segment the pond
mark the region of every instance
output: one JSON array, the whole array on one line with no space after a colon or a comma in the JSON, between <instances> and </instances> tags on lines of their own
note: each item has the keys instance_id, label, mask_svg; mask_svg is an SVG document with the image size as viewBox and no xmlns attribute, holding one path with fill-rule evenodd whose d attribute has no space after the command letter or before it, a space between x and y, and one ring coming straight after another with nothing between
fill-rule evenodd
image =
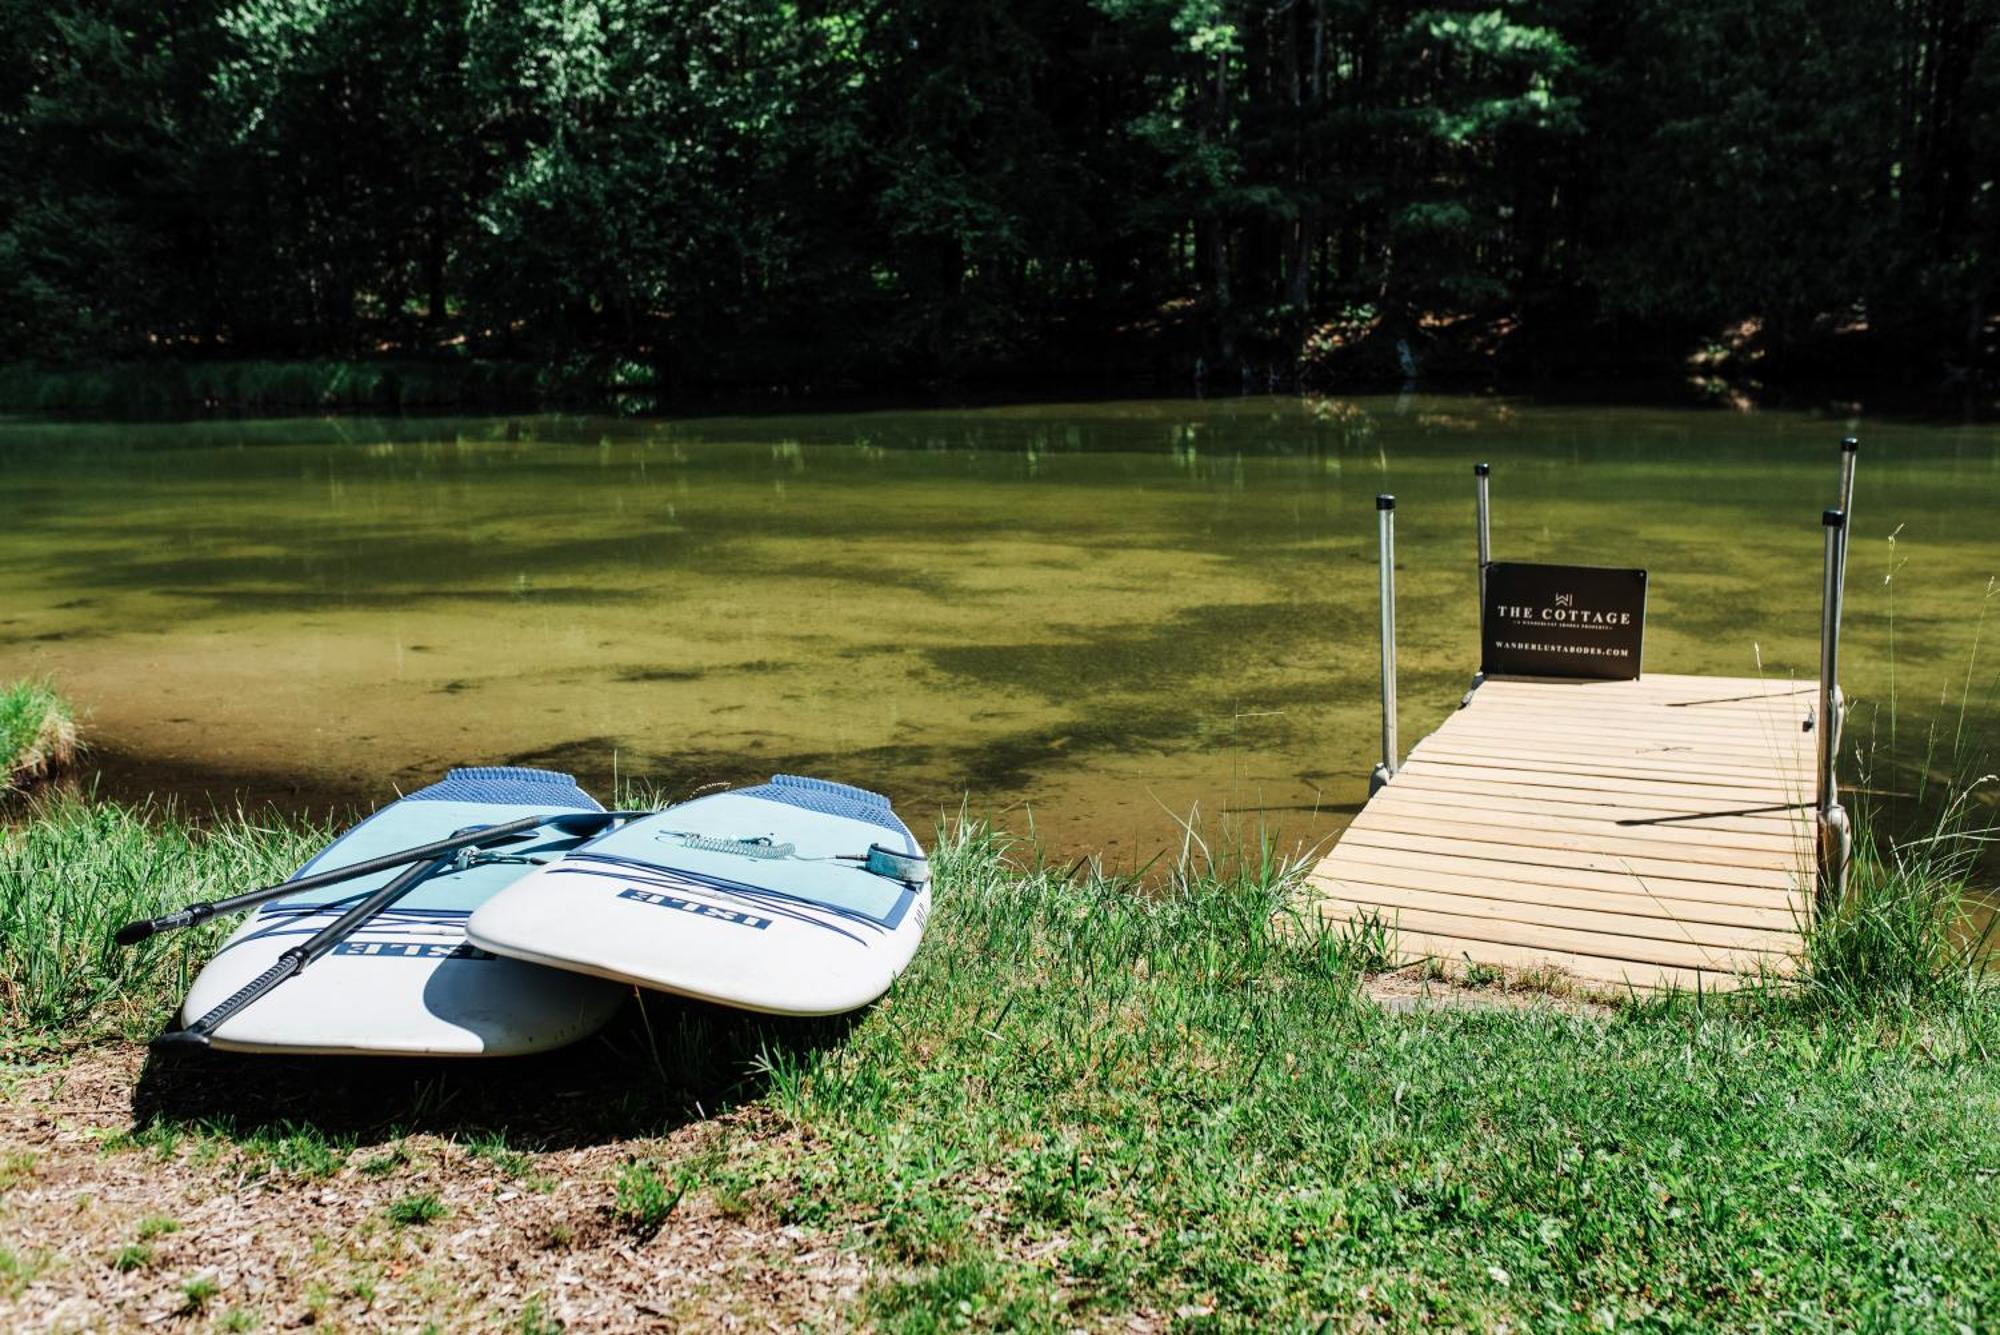
<instances>
[{"instance_id":1,"label":"pond","mask_svg":"<svg viewBox=\"0 0 2000 1335\"><path fill-rule=\"evenodd\" d=\"M794 770L886 790L920 830L944 812L989 815L1066 859L1092 852L1125 869L1179 849L1190 827L1210 846L1324 841L1358 809L1377 750L1376 493L1398 495L1402 730L1406 747L1447 715L1477 666L1472 463L1492 460L1496 557L1649 568L1649 670L1812 679L1816 673L1823 507L1833 502L1840 435L1863 435L1844 653L1870 787L1907 792L1930 725L1972 695L1960 750L1971 763L1996 740L1994 648L1973 662L1976 635L2000 633L2000 430L1780 413L1565 405L1499 398L1408 396L1114 402L657 421L554 417L111 424L0 422L7 523L0 533L0 676L48 675L85 708L102 791L314 809L371 804L460 763L536 763L573 770L607 799L615 779L644 779L671 796Z\"/></svg>"}]
</instances>

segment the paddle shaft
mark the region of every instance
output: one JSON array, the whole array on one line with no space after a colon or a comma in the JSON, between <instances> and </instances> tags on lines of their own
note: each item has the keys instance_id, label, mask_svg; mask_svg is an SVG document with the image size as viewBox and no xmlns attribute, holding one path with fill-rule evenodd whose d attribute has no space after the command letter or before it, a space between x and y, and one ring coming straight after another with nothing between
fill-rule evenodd
<instances>
[{"instance_id":1,"label":"paddle shaft","mask_svg":"<svg viewBox=\"0 0 2000 1335\"><path fill-rule=\"evenodd\" d=\"M192 1023L179 1030L163 1033L154 1040L153 1047L207 1046L214 1029L304 969L422 881L452 866L457 860L456 850L410 868L354 905L300 945L284 951L273 965Z\"/></svg>"},{"instance_id":2,"label":"paddle shaft","mask_svg":"<svg viewBox=\"0 0 2000 1335\"><path fill-rule=\"evenodd\" d=\"M337 884L354 878L451 853L463 848L483 846L555 821L574 819L595 819L605 823L625 813L579 811L528 816L326 871L270 885L212 902L197 903L159 917L127 923L116 932L114 941L128 947L164 931L197 925L212 918L278 898Z\"/></svg>"}]
</instances>

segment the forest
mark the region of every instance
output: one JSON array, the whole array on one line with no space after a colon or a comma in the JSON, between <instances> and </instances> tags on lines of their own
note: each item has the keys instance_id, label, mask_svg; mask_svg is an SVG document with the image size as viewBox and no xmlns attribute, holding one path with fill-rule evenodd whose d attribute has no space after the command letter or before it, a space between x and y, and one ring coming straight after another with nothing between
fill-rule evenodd
<instances>
[{"instance_id":1,"label":"forest","mask_svg":"<svg viewBox=\"0 0 2000 1335\"><path fill-rule=\"evenodd\" d=\"M1434 374L1551 379L1728 363L1786 374L1938 385L1990 374L2000 216L2000 0L837 0L3 0L0 30L0 361L46 367L157 360L404 357L620 367L667 390L1128 377L1265 386Z\"/></svg>"}]
</instances>

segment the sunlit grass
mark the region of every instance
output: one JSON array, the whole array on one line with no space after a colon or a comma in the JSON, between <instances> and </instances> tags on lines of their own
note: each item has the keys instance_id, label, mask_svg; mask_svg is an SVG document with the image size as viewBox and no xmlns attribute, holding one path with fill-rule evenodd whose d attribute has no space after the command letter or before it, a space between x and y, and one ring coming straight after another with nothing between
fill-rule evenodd
<instances>
[{"instance_id":1,"label":"sunlit grass","mask_svg":"<svg viewBox=\"0 0 2000 1335\"><path fill-rule=\"evenodd\" d=\"M0 829L0 1025L14 1041L70 1040L104 1033L149 1030L164 1021L228 924L220 923L163 936L132 950L116 947L110 936L124 922L280 879L297 868L328 834L307 821L253 819L240 813L197 824L171 807L134 807L62 794L36 800L12 829Z\"/></svg>"},{"instance_id":2,"label":"sunlit grass","mask_svg":"<svg viewBox=\"0 0 2000 1335\"><path fill-rule=\"evenodd\" d=\"M1999 776L1989 772L1978 742L1984 730L1968 726L1980 696L1979 663L1987 616L2000 591L1990 580L1976 608L1963 676L1943 689L1924 727L1924 749L1913 761L1899 762L1895 750L1896 732L1912 711L1899 700L1894 667L1894 604L1890 616L1889 748L1884 753L1869 741L1851 745L1845 760L1857 779L1847 799L1854 807L1855 837L1846 883L1834 901L1817 905L1806 928L1799 980L1804 1000L1851 1010L1891 1006L1928 1007L1958 1003L1984 985L1990 960L1995 895L1980 885L2000 836ZM1894 556L1896 534L1890 534L1890 570L1884 582L1890 589L1903 563ZM1988 688L1982 705L1989 710L1995 699Z\"/></svg>"},{"instance_id":3,"label":"sunlit grass","mask_svg":"<svg viewBox=\"0 0 2000 1335\"><path fill-rule=\"evenodd\" d=\"M1143 880L1050 860L980 824L956 821L935 842L937 909L927 941L887 999L849 1022L785 1021L652 998L569 1065L541 1061L511 1085L499 1063L463 1065L417 1081L382 1077L360 1134L304 1093L283 1119L157 1116L132 1139L175 1171L235 1182L391 1178L408 1157L369 1149L385 1127L435 1125L444 1105L479 1114L466 1156L504 1179L538 1168L533 1133L503 1134L511 1100L522 1128L582 1076L622 1071L592 1102L628 1101L619 1169L596 1186L619 1247L722 1212L837 1240L868 1266L856 1317L884 1329L1090 1327L1159 1312L1236 1327L1546 1328L1745 1327L1981 1328L2000 1307L2000 1256L1985 1233L2000 1204L1980 1130L2000 1103L2000 999L1975 976L1919 994L1905 968L1849 968L1837 1007L1800 1004L1800 990L1629 1000L1604 1014L1554 1006L1386 1012L1363 995L1363 976L1385 953L1375 934L1326 930L1295 915L1301 865L1258 849L1212 855L1195 839ZM225 821L203 834L168 816L74 803L41 809L44 869L64 841L102 839L135 864L220 866L230 889L297 860L321 831ZM158 1017L185 983L156 956L149 967L51 974L41 1015L70 1016L69 1038L100 1032L98 1012ZM102 912L91 930L210 891L193 876L105 871L92 874L154 887ZM374 1216L409 1233L444 1218L444 1199L413 1185ZM692 1117L714 1123L699 1145L654 1134ZM254 1080L260 1058L225 1064Z\"/></svg>"},{"instance_id":4,"label":"sunlit grass","mask_svg":"<svg viewBox=\"0 0 2000 1335\"><path fill-rule=\"evenodd\" d=\"M939 909L931 937L887 1003L838 1045L768 1051L766 1102L804 1146L743 1152L712 1180L807 1227L863 1229L879 1274L866 1301L885 1328L931 1329L940 1310L971 1326L1086 1325L1138 1310L1210 1315L1230 1325L1499 1329L1873 1324L1885 1329L1980 1321L2000 1295L2000 1262L1982 1231L2000 1191L1973 1168L1985 1152L1974 1126L2000 1101L2000 1079L1984 1056L2000 1033L2000 999L1976 987L1921 1010L1873 977L1856 980L1840 1015L1774 993L1630 1000L1602 1019L1557 1006L1388 1013L1363 998L1359 973L1380 951L1366 936L1304 930L1278 912L1293 888L1287 875L1218 865L1156 894L1124 881L1034 867L989 831L962 827L938 849ZM1930 1277L1913 1299L1894 1275L1903 1267Z\"/></svg>"},{"instance_id":5,"label":"sunlit grass","mask_svg":"<svg viewBox=\"0 0 2000 1335\"><path fill-rule=\"evenodd\" d=\"M0 791L33 783L68 769L75 761L79 745L74 710L48 681L24 681L0 686Z\"/></svg>"},{"instance_id":6,"label":"sunlit grass","mask_svg":"<svg viewBox=\"0 0 2000 1335\"><path fill-rule=\"evenodd\" d=\"M1953 793L1927 829L1901 841L1866 825L1858 832L1844 893L1814 916L1806 931L1799 981L1806 999L1856 1011L1899 1005L1922 1008L1961 1002L1985 983L1991 948L1991 896L1979 896L1974 883L1984 850L1994 841L1992 815L1981 803L1983 783Z\"/></svg>"}]
</instances>

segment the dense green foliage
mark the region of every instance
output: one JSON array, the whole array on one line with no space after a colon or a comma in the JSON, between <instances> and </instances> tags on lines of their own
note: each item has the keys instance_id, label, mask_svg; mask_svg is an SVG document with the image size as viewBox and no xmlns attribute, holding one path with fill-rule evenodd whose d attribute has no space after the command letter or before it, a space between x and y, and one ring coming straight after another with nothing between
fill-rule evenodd
<instances>
[{"instance_id":1,"label":"dense green foliage","mask_svg":"<svg viewBox=\"0 0 2000 1335\"><path fill-rule=\"evenodd\" d=\"M4 1L0 34L0 358L353 356L386 349L589 362L628 382L803 384L1014 369L1195 368L1223 377L1310 364L1394 369L1398 338L1436 366L1499 344L1534 365L1574 365L1616 348L1684 353L1703 335L1748 319L1782 355L1861 329L1933 375L1983 356L2000 204L2000 4L1993 0L1438 0L1092 0L901 0L887 5L785 0L448 0Z\"/></svg>"}]
</instances>

